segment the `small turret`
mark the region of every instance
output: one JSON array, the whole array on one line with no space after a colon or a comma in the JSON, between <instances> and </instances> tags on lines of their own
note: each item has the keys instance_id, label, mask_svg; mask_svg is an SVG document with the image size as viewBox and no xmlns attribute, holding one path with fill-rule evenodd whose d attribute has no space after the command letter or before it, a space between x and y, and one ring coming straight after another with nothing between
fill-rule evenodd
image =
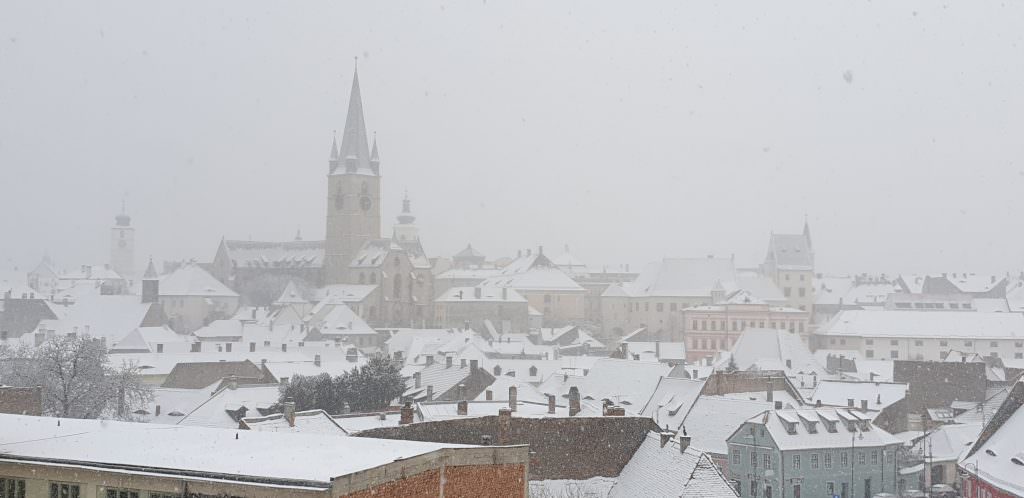
<instances>
[{"instance_id":1,"label":"small turret","mask_svg":"<svg viewBox=\"0 0 1024 498\"><path fill-rule=\"evenodd\" d=\"M338 166L338 157L339 155L336 131L335 131L332 138L332 143L330 155L329 160L329 173L333 173Z\"/></svg>"},{"instance_id":2,"label":"small turret","mask_svg":"<svg viewBox=\"0 0 1024 498\"><path fill-rule=\"evenodd\" d=\"M158 302L159 292L159 278L152 258L150 258L147 268L143 276L142 283L142 303L154 303Z\"/></svg>"},{"instance_id":3,"label":"small turret","mask_svg":"<svg viewBox=\"0 0 1024 498\"><path fill-rule=\"evenodd\" d=\"M370 158L370 163L371 169L375 175L380 175L380 161L376 137L376 133L374 133L373 143Z\"/></svg>"}]
</instances>

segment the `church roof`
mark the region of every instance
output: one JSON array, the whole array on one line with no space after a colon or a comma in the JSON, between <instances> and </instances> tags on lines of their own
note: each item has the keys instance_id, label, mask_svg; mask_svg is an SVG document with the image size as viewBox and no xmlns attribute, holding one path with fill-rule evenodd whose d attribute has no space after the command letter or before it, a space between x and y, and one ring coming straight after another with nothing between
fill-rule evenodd
<instances>
[{"instance_id":1,"label":"church roof","mask_svg":"<svg viewBox=\"0 0 1024 498\"><path fill-rule=\"evenodd\" d=\"M477 250L473 248L471 244L468 244L466 248L454 255L454 259L475 258L484 258L484 255Z\"/></svg>"},{"instance_id":2,"label":"church roof","mask_svg":"<svg viewBox=\"0 0 1024 498\"><path fill-rule=\"evenodd\" d=\"M308 304L307 300L303 298L297 287L293 281L289 281L282 293L274 303L276 305L301 304Z\"/></svg>"},{"instance_id":3,"label":"church roof","mask_svg":"<svg viewBox=\"0 0 1024 498\"><path fill-rule=\"evenodd\" d=\"M342 142L339 150L337 166L332 170L330 174L343 174L347 172L370 175L376 175L377 173L371 164L371 152L369 146L357 71L354 74L345 126L342 136ZM355 161L355 171L349 171L347 166L350 161Z\"/></svg>"},{"instance_id":4,"label":"church roof","mask_svg":"<svg viewBox=\"0 0 1024 498\"><path fill-rule=\"evenodd\" d=\"M813 270L814 265L813 254L808 234L772 234L770 238L768 259L775 261L776 268L783 270Z\"/></svg>"},{"instance_id":5,"label":"church roof","mask_svg":"<svg viewBox=\"0 0 1024 498\"><path fill-rule=\"evenodd\" d=\"M278 242L230 240L225 240L223 244L232 266L239 268L253 267L272 268L322 268L324 259L324 241L297 240Z\"/></svg>"}]
</instances>

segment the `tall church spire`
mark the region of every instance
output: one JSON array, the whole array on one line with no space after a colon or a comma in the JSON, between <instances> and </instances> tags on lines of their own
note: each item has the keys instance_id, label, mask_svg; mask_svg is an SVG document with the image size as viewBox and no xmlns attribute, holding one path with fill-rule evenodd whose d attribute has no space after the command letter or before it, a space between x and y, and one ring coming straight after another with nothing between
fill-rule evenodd
<instances>
[{"instance_id":1,"label":"tall church spire","mask_svg":"<svg viewBox=\"0 0 1024 498\"><path fill-rule=\"evenodd\" d=\"M803 235L807 241L808 247L812 246L810 230L808 220L806 215L805 215L803 231Z\"/></svg>"},{"instance_id":2,"label":"tall church spire","mask_svg":"<svg viewBox=\"0 0 1024 498\"><path fill-rule=\"evenodd\" d=\"M380 161L376 137L376 132L374 132L373 142L372 149L370 157L370 164L373 171L375 175L380 175Z\"/></svg>"},{"instance_id":3,"label":"tall church spire","mask_svg":"<svg viewBox=\"0 0 1024 498\"><path fill-rule=\"evenodd\" d=\"M338 154L339 166L331 173L354 173L361 172L366 173L372 171L370 160L370 152L362 104L357 69L354 73L347 116L340 149Z\"/></svg>"}]
</instances>

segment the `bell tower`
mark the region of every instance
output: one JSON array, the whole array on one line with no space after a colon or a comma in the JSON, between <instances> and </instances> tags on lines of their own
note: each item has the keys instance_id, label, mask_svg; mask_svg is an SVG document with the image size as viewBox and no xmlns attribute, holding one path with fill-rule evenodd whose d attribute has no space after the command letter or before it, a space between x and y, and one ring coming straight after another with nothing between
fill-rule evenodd
<instances>
[{"instance_id":1,"label":"bell tower","mask_svg":"<svg viewBox=\"0 0 1024 498\"><path fill-rule=\"evenodd\" d=\"M134 264L135 236L134 229L131 225L131 218L127 213L125 203L122 199L122 210L115 218L115 225L111 228L110 267L126 280L130 289L133 285L135 276Z\"/></svg>"},{"instance_id":2,"label":"bell tower","mask_svg":"<svg viewBox=\"0 0 1024 498\"><path fill-rule=\"evenodd\" d=\"M325 258L325 284L345 283L348 266L362 246L369 240L380 238L381 229L380 184L380 162L375 139L371 152L364 118L357 70L353 78L348 111L339 149L336 137L332 144L329 162L326 223Z\"/></svg>"}]
</instances>

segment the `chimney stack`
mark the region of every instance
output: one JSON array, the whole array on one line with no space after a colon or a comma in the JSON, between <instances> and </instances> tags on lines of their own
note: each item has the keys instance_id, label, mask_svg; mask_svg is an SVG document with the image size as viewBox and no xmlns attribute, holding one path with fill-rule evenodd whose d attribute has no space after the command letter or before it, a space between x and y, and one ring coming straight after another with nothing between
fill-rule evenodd
<instances>
[{"instance_id":1,"label":"chimney stack","mask_svg":"<svg viewBox=\"0 0 1024 498\"><path fill-rule=\"evenodd\" d=\"M470 372L471 374L475 374L479 364L477 359L473 359L469 361L470 365Z\"/></svg>"},{"instance_id":2,"label":"chimney stack","mask_svg":"<svg viewBox=\"0 0 1024 498\"><path fill-rule=\"evenodd\" d=\"M550 393L547 397L548 407L548 414L556 414L556 399L555 395L550 395Z\"/></svg>"},{"instance_id":3,"label":"chimney stack","mask_svg":"<svg viewBox=\"0 0 1024 498\"><path fill-rule=\"evenodd\" d=\"M414 384L414 388L416 388L417 389L421 387L421 373L419 372L414 372L413 374Z\"/></svg>"},{"instance_id":4,"label":"chimney stack","mask_svg":"<svg viewBox=\"0 0 1024 498\"><path fill-rule=\"evenodd\" d=\"M433 399L433 386L431 385L427 385L426 388L426 401L432 401Z\"/></svg>"},{"instance_id":5,"label":"chimney stack","mask_svg":"<svg viewBox=\"0 0 1024 498\"><path fill-rule=\"evenodd\" d=\"M581 411L580 398L580 394L578 388L575 386L571 386L569 392L569 416L574 416Z\"/></svg>"},{"instance_id":6,"label":"chimney stack","mask_svg":"<svg viewBox=\"0 0 1024 498\"><path fill-rule=\"evenodd\" d=\"M614 417L625 417L625 412L624 407L615 405L611 405L606 407L605 412L605 416Z\"/></svg>"},{"instance_id":7,"label":"chimney stack","mask_svg":"<svg viewBox=\"0 0 1024 498\"><path fill-rule=\"evenodd\" d=\"M453 366L453 362L454 358L451 356L446 356L445 359L445 364L446 368L450 368Z\"/></svg>"},{"instance_id":8,"label":"chimney stack","mask_svg":"<svg viewBox=\"0 0 1024 498\"><path fill-rule=\"evenodd\" d=\"M512 418L512 412L507 408L500 408L498 414L498 445L508 445L510 441Z\"/></svg>"},{"instance_id":9,"label":"chimney stack","mask_svg":"<svg viewBox=\"0 0 1024 498\"><path fill-rule=\"evenodd\" d=\"M295 413L296 407L295 403L291 398L287 398L283 405L283 415L285 419L288 423L289 427L295 427Z\"/></svg>"},{"instance_id":10,"label":"chimney stack","mask_svg":"<svg viewBox=\"0 0 1024 498\"><path fill-rule=\"evenodd\" d=\"M464 359L464 358L460 360L460 368L466 368L468 363L466 359Z\"/></svg>"},{"instance_id":11,"label":"chimney stack","mask_svg":"<svg viewBox=\"0 0 1024 498\"><path fill-rule=\"evenodd\" d=\"M467 390L465 384L461 383L457 386L458 392L457 390L458 398L461 400L466 400L467 398Z\"/></svg>"},{"instance_id":12,"label":"chimney stack","mask_svg":"<svg viewBox=\"0 0 1024 498\"><path fill-rule=\"evenodd\" d=\"M462 400L457 403L457 415L464 416L468 415L468 400Z\"/></svg>"},{"instance_id":13,"label":"chimney stack","mask_svg":"<svg viewBox=\"0 0 1024 498\"><path fill-rule=\"evenodd\" d=\"M665 431L660 433L660 444L662 448L671 441L671 440L675 435L674 433Z\"/></svg>"},{"instance_id":14,"label":"chimney stack","mask_svg":"<svg viewBox=\"0 0 1024 498\"><path fill-rule=\"evenodd\" d=\"M513 412L517 411L517 388L514 386L509 386L508 399L509 409Z\"/></svg>"},{"instance_id":15,"label":"chimney stack","mask_svg":"<svg viewBox=\"0 0 1024 498\"><path fill-rule=\"evenodd\" d=\"M434 358L433 355L428 355L426 358L426 366L432 366L434 362Z\"/></svg>"},{"instance_id":16,"label":"chimney stack","mask_svg":"<svg viewBox=\"0 0 1024 498\"><path fill-rule=\"evenodd\" d=\"M690 444L691 440L691 436L685 435L679 436L679 440L680 452L683 454Z\"/></svg>"},{"instance_id":17,"label":"chimney stack","mask_svg":"<svg viewBox=\"0 0 1024 498\"><path fill-rule=\"evenodd\" d=\"M406 401L400 411L400 418L399 425L407 425L413 423L413 416L414 412L410 402Z\"/></svg>"},{"instance_id":18,"label":"chimney stack","mask_svg":"<svg viewBox=\"0 0 1024 498\"><path fill-rule=\"evenodd\" d=\"M861 411L866 412L868 411L868 400L864 399L862 399L861 402Z\"/></svg>"},{"instance_id":19,"label":"chimney stack","mask_svg":"<svg viewBox=\"0 0 1024 498\"><path fill-rule=\"evenodd\" d=\"M783 408L783 404L782 401L776 401L775 400L774 405L775 410L780 410Z\"/></svg>"},{"instance_id":20,"label":"chimney stack","mask_svg":"<svg viewBox=\"0 0 1024 498\"><path fill-rule=\"evenodd\" d=\"M766 400L770 403L774 401L774 388L772 380L768 380L767 384L766 393Z\"/></svg>"}]
</instances>

